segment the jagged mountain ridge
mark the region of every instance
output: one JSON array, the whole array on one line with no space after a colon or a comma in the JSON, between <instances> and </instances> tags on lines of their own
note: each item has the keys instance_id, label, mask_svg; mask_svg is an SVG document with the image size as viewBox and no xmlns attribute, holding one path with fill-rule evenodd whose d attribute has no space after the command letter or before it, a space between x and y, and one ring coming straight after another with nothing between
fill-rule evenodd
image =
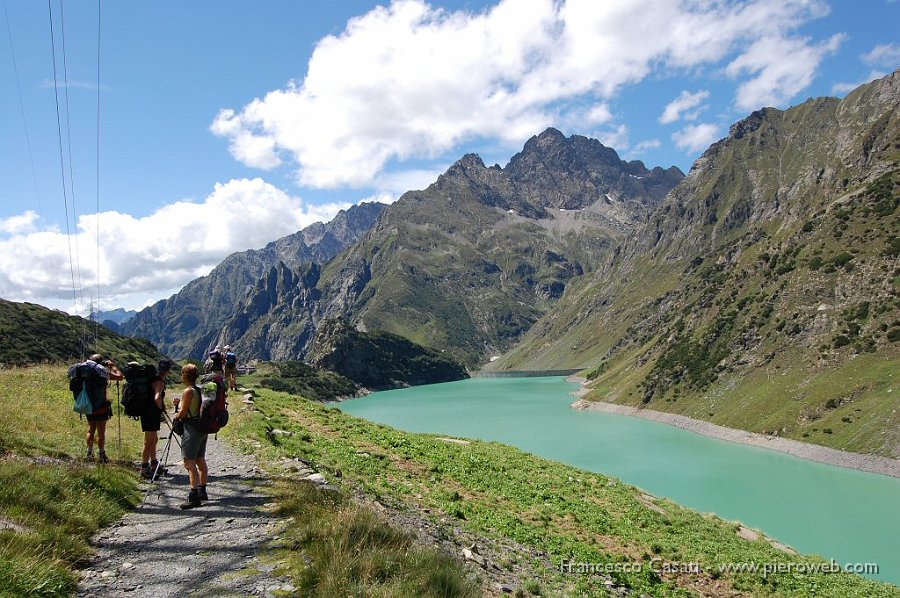
<instances>
[{"instance_id":1,"label":"jagged mountain ridge","mask_svg":"<svg viewBox=\"0 0 900 598\"><path fill-rule=\"evenodd\" d=\"M247 297L221 335L251 354L272 360L303 357L319 323L326 318L345 317L364 330L384 330L440 350L473 368L487 356L508 349L562 294L569 280L593 269L611 249L684 175L676 168L647 170L641 162L622 162L614 151L596 141L550 129L528 141L506 168L486 166L476 154L465 155L425 190L408 192L384 212L375 227L356 244L319 271L274 267Z\"/></svg>"},{"instance_id":2,"label":"jagged mountain ridge","mask_svg":"<svg viewBox=\"0 0 900 598\"><path fill-rule=\"evenodd\" d=\"M296 267L309 263L324 263L345 249L371 228L385 206L379 203L363 203L341 211L327 224L317 222L297 232L272 242L261 249L238 252L228 256L206 276L190 282L180 292L145 309L120 327L123 334L145 337L155 343L165 352L173 355L200 358L220 334L224 323L234 315L235 308L243 297L271 267L281 263Z\"/></svg>"},{"instance_id":3,"label":"jagged mountain ridge","mask_svg":"<svg viewBox=\"0 0 900 598\"><path fill-rule=\"evenodd\" d=\"M598 389L593 398L679 412L729 426L791 436L851 449L900 457L899 422L888 373L900 369L900 270L897 265L900 191L900 74L896 73L850 93L845 99L819 98L784 111L766 108L733 125L728 137L710 147L652 216L617 248L612 258L593 273L580 279L494 368L590 367Z\"/></svg>"}]
</instances>

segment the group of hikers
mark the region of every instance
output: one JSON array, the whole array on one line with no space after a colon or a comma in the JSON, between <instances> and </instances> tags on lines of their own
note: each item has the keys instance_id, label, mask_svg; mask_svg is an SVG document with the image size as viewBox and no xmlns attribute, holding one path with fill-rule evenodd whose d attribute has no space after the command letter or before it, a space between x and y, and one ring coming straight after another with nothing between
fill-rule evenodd
<instances>
[{"instance_id":1,"label":"group of hikers","mask_svg":"<svg viewBox=\"0 0 900 598\"><path fill-rule=\"evenodd\" d=\"M109 461L105 448L107 421L113 417L112 403L107 399L107 388L111 382L127 381L120 403L125 409L125 414L139 420L144 437L140 473L143 478L152 481L166 472L158 458L159 433L164 419L170 424L171 432L179 435L183 461L189 477L190 489L186 501L179 505L183 510L198 507L209 498L206 489L208 474L206 451L208 435L227 423L225 391L237 389L237 357L230 346L218 346L210 352L204 365L205 372L203 389L197 384L201 379L200 367L190 362L181 368L182 393L173 399L175 417L169 418L166 402L166 380L175 365L170 359L162 359L156 367L132 362L120 369L116 362L94 353L87 361L72 366L69 371L70 387L75 397L75 411L85 415L89 426L86 438L88 460L93 460L95 440L98 450L97 459L101 464Z\"/></svg>"}]
</instances>

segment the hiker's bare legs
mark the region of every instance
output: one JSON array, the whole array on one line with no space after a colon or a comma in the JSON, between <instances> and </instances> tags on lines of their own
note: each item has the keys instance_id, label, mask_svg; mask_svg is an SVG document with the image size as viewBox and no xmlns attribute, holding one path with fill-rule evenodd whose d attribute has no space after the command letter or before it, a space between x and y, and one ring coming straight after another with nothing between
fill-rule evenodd
<instances>
[{"instance_id":1,"label":"hiker's bare legs","mask_svg":"<svg viewBox=\"0 0 900 598\"><path fill-rule=\"evenodd\" d=\"M152 461L156 460L157 449L159 437L157 431L152 431L150 432L144 432L144 445L142 453L142 463L149 463Z\"/></svg>"},{"instance_id":2,"label":"hiker's bare legs","mask_svg":"<svg viewBox=\"0 0 900 598\"><path fill-rule=\"evenodd\" d=\"M200 477L200 473L198 470L198 459L184 459L184 464L189 476L190 486L191 490L196 490L198 488ZM205 467L205 459L204 461L204 469Z\"/></svg>"},{"instance_id":3,"label":"hiker's bare legs","mask_svg":"<svg viewBox=\"0 0 900 598\"><path fill-rule=\"evenodd\" d=\"M207 482L208 472L207 464L204 456L196 459L196 464L199 474L199 486L205 486Z\"/></svg>"},{"instance_id":4,"label":"hiker's bare legs","mask_svg":"<svg viewBox=\"0 0 900 598\"><path fill-rule=\"evenodd\" d=\"M98 449L100 453L105 453L105 435L107 423L106 419L101 421L96 422L96 432Z\"/></svg>"},{"instance_id":5,"label":"hiker's bare legs","mask_svg":"<svg viewBox=\"0 0 900 598\"><path fill-rule=\"evenodd\" d=\"M88 421L89 428L86 437L86 443L88 450L89 455L93 452L94 438L96 429L99 422L93 421Z\"/></svg>"}]
</instances>

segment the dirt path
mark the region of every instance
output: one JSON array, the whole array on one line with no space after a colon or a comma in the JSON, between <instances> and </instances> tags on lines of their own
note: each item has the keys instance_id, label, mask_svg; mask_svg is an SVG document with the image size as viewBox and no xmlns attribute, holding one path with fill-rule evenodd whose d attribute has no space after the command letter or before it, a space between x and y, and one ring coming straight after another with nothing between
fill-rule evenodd
<instances>
[{"instance_id":1,"label":"dirt path","mask_svg":"<svg viewBox=\"0 0 900 598\"><path fill-rule=\"evenodd\" d=\"M187 496L188 482L177 445L173 442L169 462L170 475L164 476L156 491L151 492L141 508L128 514L117 524L101 531L91 542L97 547L97 554L85 571L77 596L121 596L155 598L173 596L273 596L294 591L289 579L276 576L273 572L276 566L265 550L277 537L284 523L271 515L272 500L262 491L269 482L251 456L237 454L221 442L210 437L207 452L209 465L208 500L201 508L183 511L177 507Z\"/></svg>"}]
</instances>

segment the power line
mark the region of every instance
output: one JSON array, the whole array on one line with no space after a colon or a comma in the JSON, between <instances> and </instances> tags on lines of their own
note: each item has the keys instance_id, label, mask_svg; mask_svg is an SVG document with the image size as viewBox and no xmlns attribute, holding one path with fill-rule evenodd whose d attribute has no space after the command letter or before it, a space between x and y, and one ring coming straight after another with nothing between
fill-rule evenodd
<instances>
[{"instance_id":1,"label":"power line","mask_svg":"<svg viewBox=\"0 0 900 598\"><path fill-rule=\"evenodd\" d=\"M101 130L101 93L100 88L101 76L101 0L98 0L97 7L97 102L96 125L97 132L96 145L96 258L97 283L97 303L99 308L101 297L101 274L100 270L101 266L100 255L100 184ZM96 319L95 335L99 333L99 318Z\"/></svg>"},{"instance_id":2,"label":"power line","mask_svg":"<svg viewBox=\"0 0 900 598\"><path fill-rule=\"evenodd\" d=\"M51 52L53 72L57 127L60 169L62 178L62 187L65 211L66 231L68 249L73 297L77 310L78 308L78 298L75 280L75 268L72 253L71 232L70 234L68 200L66 186L62 131L58 89L58 81L56 63L55 40L53 21L52 0L48 0L48 6L51 42Z\"/></svg>"},{"instance_id":3,"label":"power line","mask_svg":"<svg viewBox=\"0 0 900 598\"><path fill-rule=\"evenodd\" d=\"M71 135L72 124L70 114L69 86L67 72L67 59L64 12L64 2L60 0L60 33L62 54L66 127L66 139L68 159L70 194L72 205L72 224L77 236L77 215L76 197L74 185L74 174ZM80 256L77 238L74 246L75 264L75 271L77 279L77 285L79 296L82 306L84 305L83 286L80 273Z\"/></svg>"}]
</instances>

